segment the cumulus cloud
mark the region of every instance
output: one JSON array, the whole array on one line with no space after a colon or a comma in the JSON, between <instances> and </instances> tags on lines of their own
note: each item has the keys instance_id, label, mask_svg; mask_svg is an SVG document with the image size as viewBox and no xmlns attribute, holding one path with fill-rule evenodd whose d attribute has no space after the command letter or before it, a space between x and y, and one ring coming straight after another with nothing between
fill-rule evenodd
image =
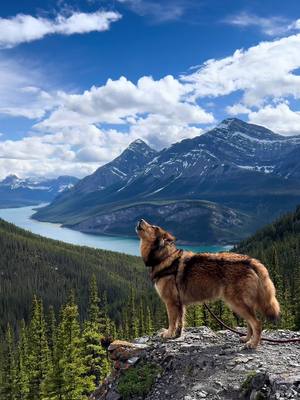
<instances>
[{"instance_id":1,"label":"cumulus cloud","mask_svg":"<svg viewBox=\"0 0 300 400\"><path fill-rule=\"evenodd\" d=\"M261 106L269 97L278 97L292 96L299 99L300 93L300 76L293 72L300 67L300 34L297 34L277 40L267 42L263 42L246 50L236 50L233 55L218 60L212 59L205 62L201 68L191 74L186 75L181 78L183 82L189 83L192 87L194 98L199 98L207 96L214 97L228 95L234 92L240 91L243 93L242 102L245 106Z\"/></svg>"},{"instance_id":2,"label":"cumulus cloud","mask_svg":"<svg viewBox=\"0 0 300 400\"><path fill-rule=\"evenodd\" d=\"M230 106L228 106L226 107L226 111L229 115L234 116L243 114L247 114L252 111L250 110L252 109L247 108L245 105L238 103Z\"/></svg>"},{"instance_id":3,"label":"cumulus cloud","mask_svg":"<svg viewBox=\"0 0 300 400\"><path fill-rule=\"evenodd\" d=\"M60 129L65 126L69 126L81 124L84 120L87 124L99 124L103 123L118 124L126 124L130 123L130 117L134 122L136 117L142 114L158 114L183 124L211 123L214 119L211 113L208 113L199 106L186 100L186 96L188 92L188 88L172 76L167 76L159 80L155 80L151 77L146 77L139 78L137 85L123 77L114 81L109 79L105 85L98 87L93 87L81 94L61 94L61 98L63 105L56 110L47 118L35 126L39 129L46 130Z\"/></svg>"},{"instance_id":4,"label":"cumulus cloud","mask_svg":"<svg viewBox=\"0 0 300 400\"><path fill-rule=\"evenodd\" d=\"M10 48L22 43L41 39L47 35L54 34L68 35L88 33L94 31L105 31L109 29L112 22L118 21L121 17L119 13L111 11L98 11L93 13L73 12L71 15L67 16L59 14L53 19L21 14L8 18L0 18L0 47L5 48Z\"/></svg>"},{"instance_id":5,"label":"cumulus cloud","mask_svg":"<svg viewBox=\"0 0 300 400\"><path fill-rule=\"evenodd\" d=\"M262 108L257 111L250 112L248 116L249 117L249 121L256 124L265 126L274 131L283 135L289 136L294 135L300 135L300 111L292 111L287 103L280 103L276 105L268 105Z\"/></svg>"},{"instance_id":6,"label":"cumulus cloud","mask_svg":"<svg viewBox=\"0 0 300 400\"><path fill-rule=\"evenodd\" d=\"M253 27L257 28L265 34L269 36L277 36L282 35L295 30L298 30L300 26L300 20L291 21L281 16L273 16L263 17L250 13L244 11L238 14L230 16L224 19L224 22L231 25L243 28L248 27Z\"/></svg>"}]
</instances>

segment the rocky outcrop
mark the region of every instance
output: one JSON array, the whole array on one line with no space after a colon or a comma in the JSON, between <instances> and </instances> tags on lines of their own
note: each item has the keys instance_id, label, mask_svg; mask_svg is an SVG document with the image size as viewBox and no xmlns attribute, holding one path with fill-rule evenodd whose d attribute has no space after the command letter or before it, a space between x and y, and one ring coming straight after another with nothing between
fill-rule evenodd
<instances>
[{"instance_id":1,"label":"rocky outcrop","mask_svg":"<svg viewBox=\"0 0 300 400\"><path fill-rule=\"evenodd\" d=\"M244 348L237 336L228 331L221 331L215 332L206 327L187 329L183 336L179 339L164 341L157 336L138 339L135 344L111 343L110 352L115 364L119 354L122 359L122 367L115 368L102 387L90 397L94 400L103 400L140 399L153 400L242 399L260 400L265 399L300 399L300 344L270 344L264 343L255 351ZM285 338L300 337L300 332L278 330L271 332L263 332L266 336L274 338Z\"/></svg>"}]
</instances>

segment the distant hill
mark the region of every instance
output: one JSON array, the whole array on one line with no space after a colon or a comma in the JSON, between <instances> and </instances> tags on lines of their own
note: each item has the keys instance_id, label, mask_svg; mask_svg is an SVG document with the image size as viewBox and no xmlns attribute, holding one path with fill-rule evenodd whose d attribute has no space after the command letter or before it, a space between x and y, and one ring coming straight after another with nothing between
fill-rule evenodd
<instances>
[{"instance_id":1,"label":"distant hill","mask_svg":"<svg viewBox=\"0 0 300 400\"><path fill-rule=\"evenodd\" d=\"M26 206L35 205L44 202L50 202L58 195L70 189L78 182L78 178L70 176L60 176L54 179L36 178L30 178L22 179L14 175L10 175L0 182L0 207L3 208Z\"/></svg>"},{"instance_id":2,"label":"distant hill","mask_svg":"<svg viewBox=\"0 0 300 400\"><path fill-rule=\"evenodd\" d=\"M71 289L75 289L82 317L86 316L89 283L92 273L96 275L100 292L107 292L110 313L116 322L120 322L122 310L125 306L130 293L131 287L135 288L139 302L144 298L152 308L160 302L152 288L145 268L140 258L118 253L71 245L32 234L0 219L0 313L1 317L0 330L9 322L14 324L23 318L27 319L34 293L42 298L46 307L53 305L57 311L61 304L65 302Z\"/></svg>"},{"instance_id":3,"label":"distant hill","mask_svg":"<svg viewBox=\"0 0 300 400\"><path fill-rule=\"evenodd\" d=\"M141 140L135 141L116 159L100 168L93 174L83 179L69 191L60 195L48 206L38 211L34 218L45 221L59 222L78 230L98 233L135 235L132 223L141 217L149 218L157 225L163 217L164 226L185 242L211 243L215 242L232 243L247 236L282 213L292 210L299 203L300 189L300 137L288 137L279 135L263 127L247 123L234 118L225 120L215 128L195 138L184 140L158 152L151 149Z\"/></svg>"},{"instance_id":4,"label":"distant hill","mask_svg":"<svg viewBox=\"0 0 300 400\"><path fill-rule=\"evenodd\" d=\"M300 331L300 206L295 210L297 211L284 215L273 223L260 230L248 239L243 241L232 250L241 253L248 254L261 260L268 268L271 274L278 292L278 296L283 309L284 318Z\"/></svg>"}]
</instances>

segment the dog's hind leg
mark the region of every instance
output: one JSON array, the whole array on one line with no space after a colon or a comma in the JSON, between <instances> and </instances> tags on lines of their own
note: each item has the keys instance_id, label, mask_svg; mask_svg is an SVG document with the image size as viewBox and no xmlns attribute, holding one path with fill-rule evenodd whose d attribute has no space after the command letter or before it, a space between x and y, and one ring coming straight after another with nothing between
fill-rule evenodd
<instances>
[{"instance_id":1,"label":"dog's hind leg","mask_svg":"<svg viewBox=\"0 0 300 400\"><path fill-rule=\"evenodd\" d=\"M248 333L247 337L248 341L246 343L246 347L255 349L258 345L260 343L262 327L261 326L261 322L256 318L255 311L253 310L242 301L234 300L236 301L230 301L229 305L230 305L233 311L241 317L246 320L247 324L251 328L252 334L248 340L249 331L248 327Z\"/></svg>"},{"instance_id":2,"label":"dog's hind leg","mask_svg":"<svg viewBox=\"0 0 300 400\"><path fill-rule=\"evenodd\" d=\"M176 302L175 302L170 301L166 303L167 312L168 314L169 325L168 329L163 331L161 335L164 338L170 338L175 336L176 326L177 321L179 316L181 312L181 306Z\"/></svg>"}]
</instances>

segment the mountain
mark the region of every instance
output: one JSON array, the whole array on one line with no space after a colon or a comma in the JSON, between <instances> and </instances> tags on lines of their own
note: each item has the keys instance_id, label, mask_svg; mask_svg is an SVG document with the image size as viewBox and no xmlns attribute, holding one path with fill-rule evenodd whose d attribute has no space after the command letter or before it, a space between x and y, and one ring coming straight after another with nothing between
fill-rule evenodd
<instances>
[{"instance_id":1,"label":"mountain","mask_svg":"<svg viewBox=\"0 0 300 400\"><path fill-rule=\"evenodd\" d=\"M52 213L52 206L49 208L51 216L48 213L48 208L44 208L40 216L44 219L54 220L64 222L68 219L72 223L78 214L93 214L92 210L97 208L104 200L113 194L142 171L149 162L155 158L157 152L151 148L143 141L139 139L131 143L117 158L105 165L100 167L92 174L84 178L80 181L67 193L65 193L58 197L53 204L56 212ZM39 218L37 214L35 218Z\"/></svg>"},{"instance_id":2,"label":"mountain","mask_svg":"<svg viewBox=\"0 0 300 400\"><path fill-rule=\"evenodd\" d=\"M186 139L157 153L149 151L149 158L111 182L104 185L102 175L106 170L111 172L114 165L122 155L76 185L72 191L62 195L47 207L39 210L35 215L36 219L63 223L76 229L97 233L134 235L134 221L141 216L151 219L154 223L162 222L165 227L172 230L182 241L203 243L208 241L235 242L237 237L244 238L282 213L290 210L298 204L300 192L300 164L299 160L300 137L287 137L279 135L263 127L247 123L235 118L225 120L215 128L193 139ZM85 182L93 182L94 190L90 184L87 191ZM227 218L228 212L235 218ZM191 208L185 206L193 204Z\"/></svg>"},{"instance_id":3,"label":"mountain","mask_svg":"<svg viewBox=\"0 0 300 400\"><path fill-rule=\"evenodd\" d=\"M79 192L88 193L96 191L102 191L108 187L117 184L125 182L139 171L150 161L155 157L156 151L150 148L144 141L137 139L128 146L122 153L122 154L112 161L96 170L93 174L82 179L76 186L70 195Z\"/></svg>"},{"instance_id":4,"label":"mountain","mask_svg":"<svg viewBox=\"0 0 300 400\"><path fill-rule=\"evenodd\" d=\"M78 182L78 178L70 176L60 176L54 179L36 178L30 178L22 179L14 175L10 175L0 182L0 207L16 207L36 204L52 201L57 195L70 189Z\"/></svg>"}]
</instances>

